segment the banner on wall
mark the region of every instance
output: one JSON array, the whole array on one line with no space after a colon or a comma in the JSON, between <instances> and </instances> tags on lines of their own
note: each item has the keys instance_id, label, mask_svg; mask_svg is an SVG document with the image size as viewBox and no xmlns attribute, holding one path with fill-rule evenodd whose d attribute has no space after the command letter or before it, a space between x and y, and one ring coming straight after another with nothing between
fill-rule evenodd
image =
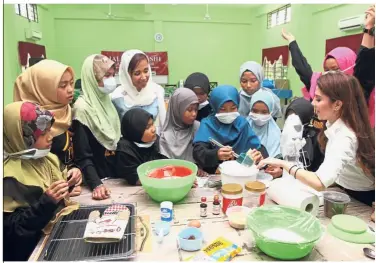
<instances>
[{"instance_id":1,"label":"banner on wall","mask_svg":"<svg viewBox=\"0 0 376 263\"><path fill-rule=\"evenodd\" d=\"M168 56L167 52L146 52L144 53L148 56L152 72L153 81L159 84L167 84L168 82L168 76L169 72L168 67ZM118 52L120 51L101 51L101 55L102 54L108 57L116 63L116 74L118 75L120 63L121 61L121 57L124 51Z\"/></svg>"},{"instance_id":2,"label":"banner on wall","mask_svg":"<svg viewBox=\"0 0 376 263\"><path fill-rule=\"evenodd\" d=\"M20 42L22 41L18 42L18 47L19 61L21 66L22 72L26 70L29 66L29 62L30 58L47 58L46 55L46 51L45 46L32 43L28 42Z\"/></svg>"}]
</instances>

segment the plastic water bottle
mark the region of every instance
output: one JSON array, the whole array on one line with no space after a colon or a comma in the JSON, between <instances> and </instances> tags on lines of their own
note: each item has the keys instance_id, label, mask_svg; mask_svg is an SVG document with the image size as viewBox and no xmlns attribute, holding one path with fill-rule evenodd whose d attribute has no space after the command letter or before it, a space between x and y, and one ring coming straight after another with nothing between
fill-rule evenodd
<instances>
[{"instance_id":1,"label":"plastic water bottle","mask_svg":"<svg viewBox=\"0 0 376 263\"><path fill-rule=\"evenodd\" d=\"M165 201L160 204L161 214L161 220L167 222L171 222L173 217L173 203L169 201Z\"/></svg>"}]
</instances>

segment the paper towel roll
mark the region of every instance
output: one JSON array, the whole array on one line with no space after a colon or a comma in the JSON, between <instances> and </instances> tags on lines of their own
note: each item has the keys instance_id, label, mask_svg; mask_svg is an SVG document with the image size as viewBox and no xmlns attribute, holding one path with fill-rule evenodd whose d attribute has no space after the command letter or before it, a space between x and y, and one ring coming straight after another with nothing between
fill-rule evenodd
<instances>
[{"instance_id":1,"label":"paper towel roll","mask_svg":"<svg viewBox=\"0 0 376 263\"><path fill-rule=\"evenodd\" d=\"M307 191L302 190L294 181L284 178L279 178L281 179L276 179L271 182L269 187L267 191L267 195L275 202L281 205L293 207L310 213L315 216L317 215L319 207L319 197Z\"/></svg>"},{"instance_id":2,"label":"paper towel roll","mask_svg":"<svg viewBox=\"0 0 376 263\"><path fill-rule=\"evenodd\" d=\"M282 178L285 179L291 180L291 184L297 184L301 189L306 190L319 197L319 205L320 207L324 205L324 200L322 192L320 192L312 188L298 180L294 179L295 178L291 175L285 170L283 172Z\"/></svg>"}]
</instances>

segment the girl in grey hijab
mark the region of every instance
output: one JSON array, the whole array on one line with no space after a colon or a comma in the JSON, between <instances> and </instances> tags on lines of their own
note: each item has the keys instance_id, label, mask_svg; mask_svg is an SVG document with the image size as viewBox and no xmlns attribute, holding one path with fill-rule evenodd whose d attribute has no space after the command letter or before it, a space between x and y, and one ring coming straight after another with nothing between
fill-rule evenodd
<instances>
[{"instance_id":1,"label":"girl in grey hijab","mask_svg":"<svg viewBox=\"0 0 376 263\"><path fill-rule=\"evenodd\" d=\"M166 120L163 126L160 138L160 153L168 158L184 160L194 162L192 154L193 149L192 142L195 134L199 127L200 123L196 120L198 108L198 99L195 93L191 90L187 88L178 88L173 94L169 101Z\"/></svg>"},{"instance_id":2,"label":"girl in grey hijab","mask_svg":"<svg viewBox=\"0 0 376 263\"><path fill-rule=\"evenodd\" d=\"M250 107L251 99L253 94L260 89L268 91L271 93L274 101L274 105L272 114L273 118L277 118L282 117L282 115L280 103L280 99L269 89L262 86L264 78L264 74L262 66L258 63L253 61L249 61L242 64L240 68L240 84L242 89L239 94L240 96L240 102L238 112L243 116L248 117L250 111Z\"/></svg>"}]
</instances>

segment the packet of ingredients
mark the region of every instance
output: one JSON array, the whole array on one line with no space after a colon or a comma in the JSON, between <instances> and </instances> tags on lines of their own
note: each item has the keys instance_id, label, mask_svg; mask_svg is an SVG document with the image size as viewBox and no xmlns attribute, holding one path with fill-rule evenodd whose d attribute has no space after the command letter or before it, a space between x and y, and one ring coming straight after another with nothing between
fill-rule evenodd
<instances>
[{"instance_id":1,"label":"packet of ingredients","mask_svg":"<svg viewBox=\"0 0 376 263\"><path fill-rule=\"evenodd\" d=\"M236 255L240 253L242 249L240 247L224 238L223 237L219 237L204 248L200 251L194 256L187 259L185 261L214 261L220 262L231 261Z\"/></svg>"}]
</instances>

